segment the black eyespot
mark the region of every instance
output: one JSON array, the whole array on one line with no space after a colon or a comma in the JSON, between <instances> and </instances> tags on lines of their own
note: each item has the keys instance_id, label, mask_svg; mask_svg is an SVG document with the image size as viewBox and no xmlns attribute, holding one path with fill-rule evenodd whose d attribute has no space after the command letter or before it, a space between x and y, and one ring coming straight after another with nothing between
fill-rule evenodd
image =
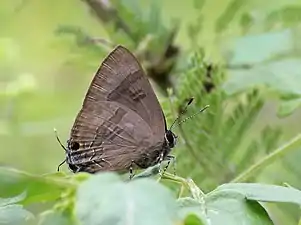
<instances>
[{"instance_id":1,"label":"black eyespot","mask_svg":"<svg viewBox=\"0 0 301 225\"><path fill-rule=\"evenodd\" d=\"M78 150L80 148L80 144L77 142L70 142L69 144L69 148L72 150Z\"/></svg>"}]
</instances>

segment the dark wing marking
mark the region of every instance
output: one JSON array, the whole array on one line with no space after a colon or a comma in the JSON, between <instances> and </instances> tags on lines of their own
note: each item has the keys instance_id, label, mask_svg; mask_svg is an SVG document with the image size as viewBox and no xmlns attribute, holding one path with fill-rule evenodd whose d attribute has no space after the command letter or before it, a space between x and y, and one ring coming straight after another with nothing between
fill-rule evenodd
<instances>
[{"instance_id":1,"label":"dark wing marking","mask_svg":"<svg viewBox=\"0 0 301 225\"><path fill-rule=\"evenodd\" d=\"M166 128L165 119L157 98L143 70L134 55L122 46L118 46L107 56L101 65L93 79L84 100L82 108L78 114L73 126L68 143L69 155L69 164L77 165L82 171L93 172L101 170L121 170L129 167L132 160L140 161L144 158L149 158L156 157L157 151L160 151L164 142L164 136ZM73 145L77 148L72 149ZM150 157L150 154L155 155Z\"/></svg>"},{"instance_id":2,"label":"dark wing marking","mask_svg":"<svg viewBox=\"0 0 301 225\"><path fill-rule=\"evenodd\" d=\"M83 107L99 101L114 101L126 106L138 114L139 114L142 119L147 122L156 137L163 137L165 132L164 117L161 107L155 94L141 66L133 54L128 50L122 46L118 46L106 57L97 72L91 84L84 100Z\"/></svg>"}]
</instances>

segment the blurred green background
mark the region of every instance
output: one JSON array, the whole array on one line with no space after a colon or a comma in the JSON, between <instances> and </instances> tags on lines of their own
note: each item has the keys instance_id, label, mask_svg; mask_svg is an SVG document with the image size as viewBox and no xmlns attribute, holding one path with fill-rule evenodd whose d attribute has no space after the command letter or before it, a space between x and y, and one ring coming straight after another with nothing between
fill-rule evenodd
<instances>
[{"instance_id":1,"label":"blurred green background","mask_svg":"<svg viewBox=\"0 0 301 225\"><path fill-rule=\"evenodd\" d=\"M84 2L71 0L39 1L1 1L0 10L1 36L0 41L1 73L0 78L1 92L0 144L0 163L33 172L37 173L52 172L56 170L56 166L64 157L64 152L57 143L52 128L56 128L62 141L67 140L74 119L81 105L83 98L94 73L107 52L93 52L77 46L72 36L59 36L56 31L61 25L72 25L81 27L92 36L107 38L106 31L101 25L91 14ZM193 1L175 4L171 1L162 1L164 19L169 20L173 17L181 17L182 27L188 21L194 20L196 13L193 9ZM184 48L189 45L186 30L184 26L176 41ZM213 6L212 10L218 11L223 1L217 7ZM210 13L208 13L208 24L211 19ZM210 43L210 34L205 38ZM146 5L150 3L147 1L142 1Z\"/></svg>"},{"instance_id":2,"label":"blurred green background","mask_svg":"<svg viewBox=\"0 0 301 225\"><path fill-rule=\"evenodd\" d=\"M93 48L83 45L75 35L69 35L61 31L63 27L69 26L79 28L92 37L108 39L112 31L107 28L91 13L91 9L85 1L59 0L15 0L0 2L0 152L0 164L39 174L55 172L57 166L64 158L64 152L56 141L53 128L58 130L60 139L64 142L68 139L69 132L89 84L102 59L108 52L107 48ZM300 115L301 73L300 46L301 2L292 0L265 1L253 0L217 0L197 1L193 0L181 1L164 0L159 3L163 21L168 26L179 24L179 29L174 43L182 50L178 65L187 63L190 53L200 47L203 51L203 58L222 66L227 78L220 86L228 96L233 96L232 103L241 98L240 93L248 90L253 86L268 87L262 98L263 103L259 113L255 115L248 132L244 136L244 142L249 143L267 126L280 129L282 134L273 139L275 143L269 151L258 153L252 162L248 162L244 168L265 155L290 138L300 132ZM301 189L301 178L300 165L301 154L297 145L295 150L276 163L271 165L259 174L255 180L279 184L287 182ZM191 162L181 145L176 152L180 166L180 175L190 176ZM227 129L234 126L239 120L234 117L231 126L221 119L217 130L226 130L217 137L211 134L210 138L202 137L209 143L221 141L221 138L237 138L233 136L227 137ZM163 106L168 116L168 120L172 122L166 97L162 97ZM186 126L192 136L194 134L188 129L197 121L204 121L201 114ZM142 13L148 9L151 1L140 1ZM184 72L180 69L172 75L173 80L182 79L179 73ZM212 157L221 157L215 154L224 151L223 146L218 146ZM175 82L174 89L183 88L182 82ZM230 178L224 177L215 183L228 182ZM209 110L216 118L214 104ZM203 178L196 177L201 187ZM204 100L199 106L212 103ZM121 1L130 5L135 1ZM214 188L210 185L205 185L206 189ZM119 45L118 37L113 42ZM191 97L183 94L180 98ZM243 157L238 154L237 161ZM249 65L252 69L243 69ZM221 168L211 169L217 172ZM158 96L163 95L158 89ZM235 151L239 152L237 145ZM131 43L126 41L121 44ZM202 142L195 145L201 146ZM203 98L197 95L193 97Z\"/></svg>"}]
</instances>

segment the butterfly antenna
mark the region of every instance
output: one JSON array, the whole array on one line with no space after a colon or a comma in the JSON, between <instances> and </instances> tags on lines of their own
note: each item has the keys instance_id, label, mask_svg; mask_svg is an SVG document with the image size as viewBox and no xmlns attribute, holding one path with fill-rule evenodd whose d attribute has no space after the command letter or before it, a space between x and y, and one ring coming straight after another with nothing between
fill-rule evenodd
<instances>
[{"instance_id":1,"label":"butterfly antenna","mask_svg":"<svg viewBox=\"0 0 301 225\"><path fill-rule=\"evenodd\" d=\"M193 97L189 99L186 105L182 111L181 111L179 115L174 121L170 127L169 131L170 130L171 130L178 121L182 115L186 112L189 105L193 102L194 98Z\"/></svg>"},{"instance_id":2,"label":"butterfly antenna","mask_svg":"<svg viewBox=\"0 0 301 225\"><path fill-rule=\"evenodd\" d=\"M58 136L57 130L54 128L54 132L57 140L61 147L67 152L67 151L66 147L62 144Z\"/></svg>"},{"instance_id":3,"label":"butterfly antenna","mask_svg":"<svg viewBox=\"0 0 301 225\"><path fill-rule=\"evenodd\" d=\"M201 109L197 112L188 117L184 119L178 123L176 124L179 125L194 117L200 113L201 113L206 110L209 106L210 105L207 105Z\"/></svg>"}]
</instances>

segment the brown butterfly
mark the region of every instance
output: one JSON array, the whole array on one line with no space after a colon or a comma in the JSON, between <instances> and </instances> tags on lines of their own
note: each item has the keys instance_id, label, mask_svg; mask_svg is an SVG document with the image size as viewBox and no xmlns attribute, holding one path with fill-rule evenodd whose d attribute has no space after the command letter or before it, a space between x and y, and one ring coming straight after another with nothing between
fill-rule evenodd
<instances>
[{"instance_id":1,"label":"brown butterfly","mask_svg":"<svg viewBox=\"0 0 301 225\"><path fill-rule=\"evenodd\" d=\"M69 140L67 141L66 158L60 165L61 166L65 161L74 173L83 171L90 173L94 173L100 171L120 171L131 170L132 166L144 169L162 162L164 160L174 158L168 154L175 145L177 136L171 131L167 129L165 117L155 94L141 66L133 54L123 46L117 46L104 60L93 79L86 95L81 109L76 118L72 128Z\"/></svg>"}]
</instances>

